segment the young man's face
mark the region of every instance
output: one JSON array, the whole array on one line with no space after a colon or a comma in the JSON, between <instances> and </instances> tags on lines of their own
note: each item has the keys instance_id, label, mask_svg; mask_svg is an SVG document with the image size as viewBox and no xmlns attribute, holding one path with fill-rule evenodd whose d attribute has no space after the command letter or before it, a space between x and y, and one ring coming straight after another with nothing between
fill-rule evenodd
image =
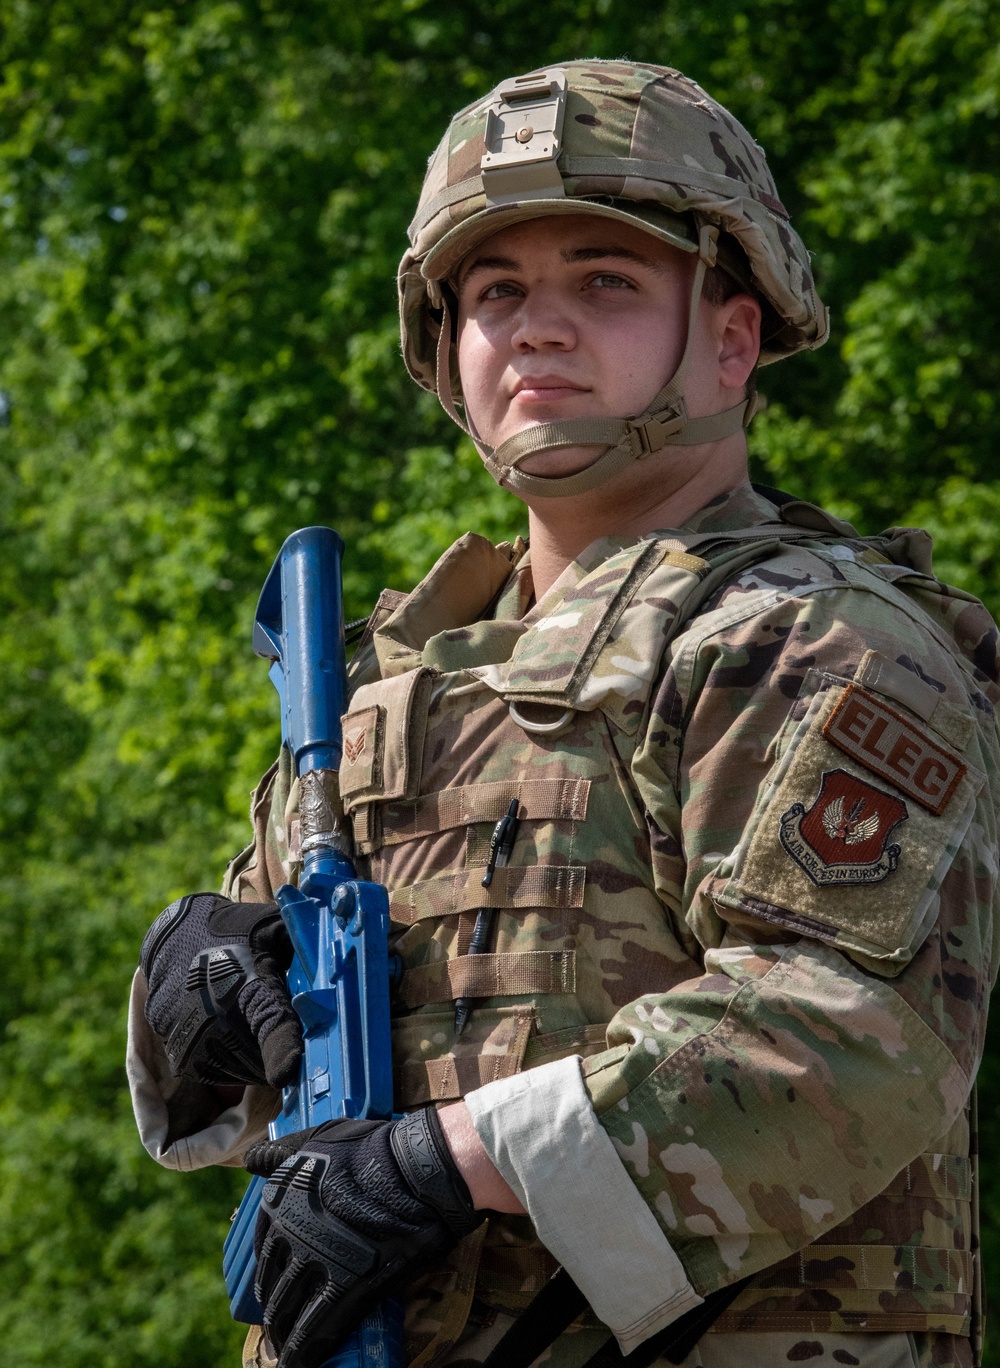
<instances>
[{"instance_id":1,"label":"young man's face","mask_svg":"<svg viewBox=\"0 0 1000 1368\"><path fill-rule=\"evenodd\" d=\"M683 353L695 262L692 257L631 226L585 214L534 219L501 230L469 253L456 276L459 304L458 356L465 402L479 435L493 447L531 424L549 420L590 417L627 417L641 413L673 374ZM601 454L592 447L538 453L520 464L527 473L562 475L584 468ZM687 397L692 414L716 411L711 395L698 404L699 378L706 369L698 336Z\"/></svg>"}]
</instances>

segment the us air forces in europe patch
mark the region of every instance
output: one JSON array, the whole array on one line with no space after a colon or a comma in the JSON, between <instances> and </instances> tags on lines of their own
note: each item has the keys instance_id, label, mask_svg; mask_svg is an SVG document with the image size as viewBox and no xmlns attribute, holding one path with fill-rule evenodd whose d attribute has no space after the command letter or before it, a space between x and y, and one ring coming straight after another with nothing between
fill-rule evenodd
<instances>
[{"instance_id":1,"label":"us air forces in europe patch","mask_svg":"<svg viewBox=\"0 0 1000 1368\"><path fill-rule=\"evenodd\" d=\"M818 886L866 884L880 881L896 870L901 852L900 845L887 843L892 831L908 817L906 803L841 769L822 773L820 791L809 809L797 802L781 817L780 840L785 849Z\"/></svg>"},{"instance_id":2,"label":"us air forces in europe patch","mask_svg":"<svg viewBox=\"0 0 1000 1368\"><path fill-rule=\"evenodd\" d=\"M798 709L805 711L794 726L736 850L718 866L710 894L723 907L831 944L880 974L896 975L913 956L936 917L938 890L966 832L983 776L926 720L857 683L814 671L806 680Z\"/></svg>"}]
</instances>

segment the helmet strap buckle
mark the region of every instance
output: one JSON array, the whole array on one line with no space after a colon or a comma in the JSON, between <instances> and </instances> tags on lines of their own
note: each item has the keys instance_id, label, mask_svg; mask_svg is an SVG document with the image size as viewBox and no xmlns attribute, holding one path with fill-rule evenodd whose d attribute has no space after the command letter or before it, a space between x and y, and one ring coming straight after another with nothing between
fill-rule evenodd
<instances>
[{"instance_id":1,"label":"helmet strap buckle","mask_svg":"<svg viewBox=\"0 0 1000 1368\"><path fill-rule=\"evenodd\" d=\"M669 445L672 438L683 430L687 422L687 417L682 400L676 410L663 412L633 426L632 430L638 438L641 450L641 456L652 454Z\"/></svg>"}]
</instances>

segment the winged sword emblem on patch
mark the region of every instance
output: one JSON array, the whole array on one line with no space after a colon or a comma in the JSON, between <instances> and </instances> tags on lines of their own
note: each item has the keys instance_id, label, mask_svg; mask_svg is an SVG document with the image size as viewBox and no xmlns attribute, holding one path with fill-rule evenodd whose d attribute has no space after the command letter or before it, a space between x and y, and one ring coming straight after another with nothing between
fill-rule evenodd
<instances>
[{"instance_id":1,"label":"winged sword emblem on patch","mask_svg":"<svg viewBox=\"0 0 1000 1368\"><path fill-rule=\"evenodd\" d=\"M861 815L866 805L865 801L862 797L854 803L846 817L844 813L845 801L843 796L839 796L830 802L822 811L821 818L824 829L831 838L843 840L847 846L855 845L870 839L878 832L881 820L877 811L864 819Z\"/></svg>"}]
</instances>

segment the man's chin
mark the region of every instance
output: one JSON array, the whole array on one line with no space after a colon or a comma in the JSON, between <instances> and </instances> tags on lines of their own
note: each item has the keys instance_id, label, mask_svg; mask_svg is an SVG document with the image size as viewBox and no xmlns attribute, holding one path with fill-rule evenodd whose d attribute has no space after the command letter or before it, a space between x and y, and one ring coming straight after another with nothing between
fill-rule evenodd
<instances>
[{"instance_id":1,"label":"man's chin","mask_svg":"<svg viewBox=\"0 0 1000 1368\"><path fill-rule=\"evenodd\" d=\"M557 478L575 474L588 468L596 462L607 448L603 446L581 446L534 453L518 463L518 469L523 473L544 478Z\"/></svg>"}]
</instances>

